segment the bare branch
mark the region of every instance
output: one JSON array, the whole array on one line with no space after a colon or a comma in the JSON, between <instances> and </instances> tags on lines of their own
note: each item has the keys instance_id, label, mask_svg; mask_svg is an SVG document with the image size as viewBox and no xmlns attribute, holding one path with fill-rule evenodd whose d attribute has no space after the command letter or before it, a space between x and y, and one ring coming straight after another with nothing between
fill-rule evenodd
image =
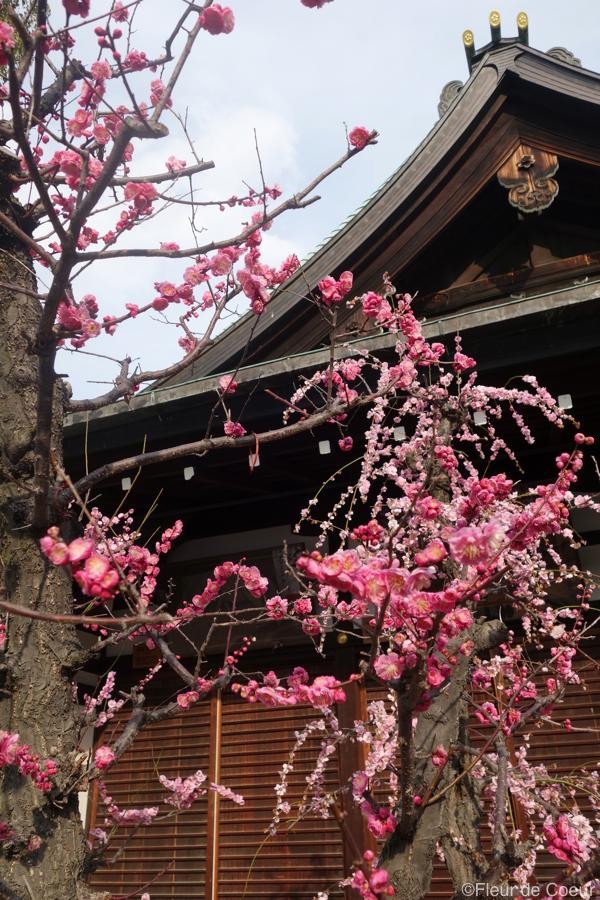
<instances>
[{"instance_id":1,"label":"bare branch","mask_svg":"<svg viewBox=\"0 0 600 900\"><path fill-rule=\"evenodd\" d=\"M351 148L322 172L300 191L281 203L269 212L259 223L248 226L232 237L189 248L176 250L166 250L159 248L127 248L95 252L89 251L79 253L76 258L78 262L90 260L126 258L133 257L147 257L182 258L195 256L243 243L254 233L288 210L304 208L320 198L309 198L318 185L365 148ZM374 130L367 145L376 143L377 134Z\"/></svg>"},{"instance_id":2,"label":"bare branch","mask_svg":"<svg viewBox=\"0 0 600 900\"><path fill-rule=\"evenodd\" d=\"M155 184L167 181L176 181L181 178L189 176L215 168L215 162L210 160L206 161L202 160L198 163L184 168L176 172L169 171L150 175L138 176L126 176L118 178L113 178L110 182L110 187L119 186L123 186L132 183L151 183Z\"/></svg>"},{"instance_id":3,"label":"bare branch","mask_svg":"<svg viewBox=\"0 0 600 900\"><path fill-rule=\"evenodd\" d=\"M240 291L236 291L228 294L217 304L203 335L192 351L176 363L159 370L141 372L130 375L122 368L113 388L102 396L93 399L78 401L70 401L69 408L71 412L87 411L99 409L133 393L137 386L143 383L171 377L182 371L203 353L212 342L212 336L216 327L220 321L226 304Z\"/></svg>"},{"instance_id":4,"label":"bare branch","mask_svg":"<svg viewBox=\"0 0 600 900\"><path fill-rule=\"evenodd\" d=\"M13 120L14 137L22 153L29 172L35 185L45 210L61 243L65 240L66 236L58 215L50 198L46 187L41 176L29 142L19 102L20 89L13 62L9 59L9 79L10 87L9 96Z\"/></svg>"},{"instance_id":5,"label":"bare branch","mask_svg":"<svg viewBox=\"0 0 600 900\"><path fill-rule=\"evenodd\" d=\"M500 861L505 849L503 835L506 813L506 804L508 796L508 754L504 737L500 732L496 738L495 744L498 768L497 779L497 786L495 800L494 820L492 844L493 855L496 862Z\"/></svg>"},{"instance_id":6,"label":"bare branch","mask_svg":"<svg viewBox=\"0 0 600 900\"><path fill-rule=\"evenodd\" d=\"M201 17L198 17L192 29L189 31L187 39L164 90L155 107L154 112L150 121L152 125L158 124L162 113L171 99L174 89L188 59L197 38L202 28Z\"/></svg>"},{"instance_id":7,"label":"bare branch","mask_svg":"<svg viewBox=\"0 0 600 900\"><path fill-rule=\"evenodd\" d=\"M112 617L59 614L54 614L24 607L4 600L0 600L0 609L8 613L29 619L63 624L82 625L92 625L104 628L111 628L124 629L132 625L138 626L147 625L165 624L173 622L173 617L167 614Z\"/></svg>"},{"instance_id":8,"label":"bare branch","mask_svg":"<svg viewBox=\"0 0 600 900\"><path fill-rule=\"evenodd\" d=\"M78 481L75 486L81 494L103 481L123 474L131 470L178 459L186 456L202 454L219 449L234 449L255 447L257 436L261 445L273 443L322 425L335 416L370 404L380 393L374 392L355 399L349 403L337 400L326 407L297 422L257 435L249 435L239 438L234 438L226 436L205 438L198 441L141 454L106 464L93 471ZM70 501L70 493L64 490L59 499L59 504Z\"/></svg>"},{"instance_id":9,"label":"bare branch","mask_svg":"<svg viewBox=\"0 0 600 900\"><path fill-rule=\"evenodd\" d=\"M32 82L31 116L38 116L40 111L41 95L43 79L45 54L43 41L38 40L35 51L35 55L34 70ZM38 0L37 9L37 29L41 33L45 30L47 22L47 0Z\"/></svg>"}]
</instances>

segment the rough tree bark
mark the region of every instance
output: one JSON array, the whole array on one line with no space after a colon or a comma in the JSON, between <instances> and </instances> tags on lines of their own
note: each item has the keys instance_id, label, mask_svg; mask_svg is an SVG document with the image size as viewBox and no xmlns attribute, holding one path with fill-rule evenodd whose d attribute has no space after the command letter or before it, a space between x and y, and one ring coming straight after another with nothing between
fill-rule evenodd
<instances>
[{"instance_id":1,"label":"rough tree bark","mask_svg":"<svg viewBox=\"0 0 600 900\"><path fill-rule=\"evenodd\" d=\"M33 446L38 388L39 351L35 342L41 307L35 295L36 283L28 251L5 232L0 234L0 295L0 583L7 599L21 606L57 613L72 612L72 595L68 576L61 569L48 566L38 549L39 536L32 527L34 458ZM15 616L8 619L5 652L0 654L0 728L15 733L42 758L51 757L63 762L73 758L78 731L78 712L73 700L69 670L80 648L74 628ZM0 821L9 821L15 832L0 859L0 896L12 900L68 900L86 896L83 878L85 843L75 790L66 797L41 794L29 778L22 777L11 765L1 772ZM53 445L60 460L62 420L62 384L58 379L54 392ZM17 218L20 209L0 187L1 211ZM43 839L36 857L26 845L37 834Z\"/></svg>"},{"instance_id":2,"label":"rough tree bark","mask_svg":"<svg viewBox=\"0 0 600 900\"><path fill-rule=\"evenodd\" d=\"M465 696L467 690L470 659L460 655L448 686L438 694L427 711L420 713L413 739L414 768L406 789L411 796L420 795L425 802L424 808L416 807L399 825L382 851L380 862L389 871L397 900L422 900L430 888L437 845L441 844L456 891L465 883L481 880L486 864L480 845L480 816L477 787L470 774L466 774L451 788L443 793L444 787L460 776L466 761L457 756L454 767L447 766L442 779L433 791L433 800L437 791L442 796L432 804L427 802L427 787L435 782L436 770L431 761L432 751L439 745L449 748L462 742L466 711ZM477 652L482 652L499 644L506 636L506 629L500 621L482 622L475 625L471 635ZM399 696L400 718L404 699Z\"/></svg>"}]
</instances>

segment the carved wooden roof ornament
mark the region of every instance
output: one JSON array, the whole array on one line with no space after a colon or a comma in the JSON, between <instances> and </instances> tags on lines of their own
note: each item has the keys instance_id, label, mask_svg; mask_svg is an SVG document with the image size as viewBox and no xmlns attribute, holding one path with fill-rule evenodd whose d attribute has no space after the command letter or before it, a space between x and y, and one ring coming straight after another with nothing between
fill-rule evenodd
<instances>
[{"instance_id":1,"label":"carved wooden roof ornament","mask_svg":"<svg viewBox=\"0 0 600 900\"><path fill-rule=\"evenodd\" d=\"M444 115L456 98L463 86L463 82L459 80L452 80L446 84L442 90L438 106L438 113L440 118Z\"/></svg>"},{"instance_id":2,"label":"carved wooden roof ornament","mask_svg":"<svg viewBox=\"0 0 600 900\"><path fill-rule=\"evenodd\" d=\"M581 59L577 57L570 51L566 48L562 47L553 47L546 51L547 55L557 59L565 63L578 67L582 67Z\"/></svg>"},{"instance_id":3,"label":"carved wooden roof ornament","mask_svg":"<svg viewBox=\"0 0 600 900\"><path fill-rule=\"evenodd\" d=\"M509 203L523 213L540 213L551 205L558 194L559 186L554 176L559 168L558 159L555 154L525 145L521 145L497 173L499 183L509 191Z\"/></svg>"}]
</instances>

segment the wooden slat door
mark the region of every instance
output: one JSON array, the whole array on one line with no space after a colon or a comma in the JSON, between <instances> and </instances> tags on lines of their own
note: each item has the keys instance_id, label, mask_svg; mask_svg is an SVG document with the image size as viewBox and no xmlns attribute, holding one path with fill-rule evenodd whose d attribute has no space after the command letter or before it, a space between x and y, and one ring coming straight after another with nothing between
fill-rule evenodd
<instances>
[{"instance_id":1,"label":"wooden slat door","mask_svg":"<svg viewBox=\"0 0 600 900\"><path fill-rule=\"evenodd\" d=\"M93 874L91 884L118 896L130 893L156 878L149 890L153 900L310 900L320 890L333 888L331 897L343 896L334 886L344 875L344 855L341 835L335 820L307 817L288 830L283 826L277 836L264 841L275 803L274 785L295 741L295 736L316 714L308 707L269 709L227 697L219 707L219 716L211 716L209 703L197 705L182 716L147 728L105 779L109 794L124 808L156 804L164 792L158 781L158 774L187 776L200 767L212 778L246 797L243 808L226 801L200 801L187 811L138 830L122 829L113 843L109 858L118 850L124 851L114 864ZM561 723L568 717L576 728L594 728L592 733L567 732L561 725L532 731L529 760L546 764L552 776L567 777L581 766L597 766L599 757L600 701L600 672L591 661L578 663L587 687L572 686L552 717ZM306 776L312 771L319 742L310 739L297 756L287 795L295 809L304 789ZM429 898L447 898L453 892L444 864L436 864ZM561 864L547 856L540 856L535 876L543 881L554 875ZM326 784L333 790L339 786L339 758L334 755L326 773ZM97 805L91 824L102 827L104 816L101 803ZM486 729L478 724L473 733L473 744L483 741ZM374 686L367 690L368 699L381 699L385 692ZM590 807L583 797L580 804L584 813ZM113 729L109 725L108 740L114 741ZM484 833L484 844L489 847L489 833ZM597 657L597 648L589 648L590 655Z\"/></svg>"},{"instance_id":2,"label":"wooden slat door","mask_svg":"<svg viewBox=\"0 0 600 900\"><path fill-rule=\"evenodd\" d=\"M204 898L207 836L207 802L204 798L189 809L167 818L163 817L164 804L157 821L136 830L132 828L119 828L107 854L109 861L116 852L123 851L115 863L97 871L91 878L92 886L116 894L128 894L155 878L148 890L154 900L190 900ZM209 758L209 704L201 704L179 717L149 726L140 733L133 746L123 756L114 770L109 769L104 780L109 794L120 807L126 808L157 805L166 792L157 779L160 773L170 778L179 776L186 777L200 768L208 774ZM103 828L104 812L101 801L97 806L94 825ZM107 735L112 735L110 724Z\"/></svg>"},{"instance_id":3,"label":"wooden slat door","mask_svg":"<svg viewBox=\"0 0 600 900\"><path fill-rule=\"evenodd\" d=\"M568 780L570 775L576 775L585 767L589 773L600 766L600 671L597 663L590 660L581 659L576 661L574 667L582 679L582 685L569 685L563 702L555 706L550 717L560 725L544 724L542 728L531 731L531 746L527 757L532 764L544 763L550 776ZM539 854L535 874L540 882L554 879L560 871L564 871L564 864L548 854ZM593 817L591 804L586 796L577 792L576 797L582 812ZM596 661L600 654L600 644L584 646L587 653ZM567 732L562 723L569 718L574 728L594 730Z\"/></svg>"},{"instance_id":4,"label":"wooden slat door","mask_svg":"<svg viewBox=\"0 0 600 900\"><path fill-rule=\"evenodd\" d=\"M333 887L330 897L340 897L343 893L334 886L343 876L343 850L341 834L335 820L308 817L299 822L289 831L283 826L277 836L264 841L275 803L274 785L279 781L279 772L295 741L294 734L317 715L310 707L298 707L271 709L230 700L223 704L220 778L223 784L244 795L245 807L234 807L224 802L220 804L218 900L310 900L318 891ZM294 808L306 785L305 778L312 770L319 743L310 739L298 754L289 782L289 798ZM337 755L334 755L326 773L326 784L335 790L339 784Z\"/></svg>"}]
</instances>

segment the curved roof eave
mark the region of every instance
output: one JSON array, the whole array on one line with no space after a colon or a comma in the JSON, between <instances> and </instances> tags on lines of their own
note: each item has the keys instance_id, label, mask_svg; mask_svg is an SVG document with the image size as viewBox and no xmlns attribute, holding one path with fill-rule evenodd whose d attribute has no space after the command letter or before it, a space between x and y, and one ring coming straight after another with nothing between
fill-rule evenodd
<instances>
[{"instance_id":1,"label":"curved roof eave","mask_svg":"<svg viewBox=\"0 0 600 900\"><path fill-rule=\"evenodd\" d=\"M458 143L465 132L484 111L496 93L507 72L511 72L521 80L589 102L600 104L600 74L569 64L515 41L485 54L444 114L400 167L307 259L281 290L274 295L266 311L257 324L254 314L248 313L219 335L210 349L194 364L190 372L181 373L177 380L223 371L224 364L243 351L253 325L253 340L266 332L306 295L306 284L315 285L322 278L343 268L345 262L360 246L365 238L365 230L360 226L368 219L368 233L372 233L418 190L420 185Z\"/></svg>"}]
</instances>

